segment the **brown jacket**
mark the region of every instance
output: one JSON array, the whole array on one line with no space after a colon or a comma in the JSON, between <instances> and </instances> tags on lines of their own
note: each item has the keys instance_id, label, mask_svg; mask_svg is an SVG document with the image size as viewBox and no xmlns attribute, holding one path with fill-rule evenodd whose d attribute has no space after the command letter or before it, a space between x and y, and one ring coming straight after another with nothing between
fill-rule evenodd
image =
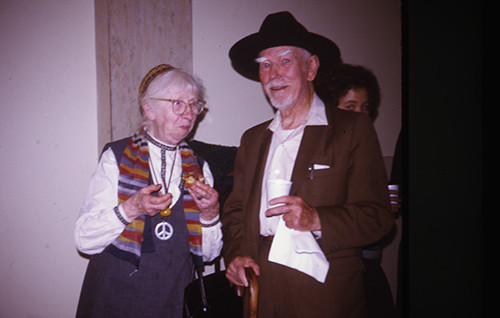
<instances>
[{"instance_id":1,"label":"brown jacket","mask_svg":"<svg viewBox=\"0 0 500 318\"><path fill-rule=\"evenodd\" d=\"M292 187L290 195L301 197L304 201L318 210L322 228L322 238L318 241L330 264L329 276L352 271L364 271L361 259L361 247L377 241L387 234L393 226L393 217L390 210L386 176L377 136L368 116L356 113L343 111L331 106L325 106L329 126L306 126L292 174ZM223 209L222 218L224 241L223 254L227 265L235 256L250 256L258 260L259 235L259 213L262 179L272 134L268 128L269 120L246 131L242 137L235 164L234 187ZM311 171L312 164L327 165L331 168ZM336 286L340 291L343 286Z\"/></svg>"}]
</instances>

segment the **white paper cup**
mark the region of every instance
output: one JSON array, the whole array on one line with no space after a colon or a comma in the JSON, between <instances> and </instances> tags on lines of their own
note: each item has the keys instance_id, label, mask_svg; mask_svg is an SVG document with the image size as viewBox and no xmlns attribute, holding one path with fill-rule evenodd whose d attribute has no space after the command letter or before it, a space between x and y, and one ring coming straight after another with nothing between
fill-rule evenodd
<instances>
[{"instance_id":1,"label":"white paper cup","mask_svg":"<svg viewBox=\"0 0 500 318\"><path fill-rule=\"evenodd\" d=\"M292 183L292 182L287 180L281 179L271 179L267 180L267 196L268 208L272 208L281 204L272 205L268 204L271 199L279 197L289 195Z\"/></svg>"}]
</instances>

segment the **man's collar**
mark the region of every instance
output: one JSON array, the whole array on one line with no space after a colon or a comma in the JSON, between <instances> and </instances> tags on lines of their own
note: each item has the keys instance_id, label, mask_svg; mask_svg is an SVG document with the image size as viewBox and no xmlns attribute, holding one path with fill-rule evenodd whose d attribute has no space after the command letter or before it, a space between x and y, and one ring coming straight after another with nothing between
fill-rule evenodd
<instances>
[{"instance_id":1,"label":"man's collar","mask_svg":"<svg viewBox=\"0 0 500 318\"><path fill-rule=\"evenodd\" d=\"M323 101L315 94L314 95L310 110L305 123L304 126L323 126L328 125L328 120L326 114L325 105ZM279 110L275 114L273 119L267 128L274 132L278 129L281 129L281 114Z\"/></svg>"}]
</instances>

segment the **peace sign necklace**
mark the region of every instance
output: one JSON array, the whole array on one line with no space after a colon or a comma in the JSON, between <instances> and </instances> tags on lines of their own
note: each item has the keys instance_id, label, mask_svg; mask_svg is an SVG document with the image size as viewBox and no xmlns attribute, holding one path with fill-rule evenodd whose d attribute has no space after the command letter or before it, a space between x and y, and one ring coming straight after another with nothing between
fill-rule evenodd
<instances>
[{"instance_id":1,"label":"peace sign necklace","mask_svg":"<svg viewBox=\"0 0 500 318\"><path fill-rule=\"evenodd\" d=\"M177 155L177 147L174 148L162 145L156 142L152 142L157 146L161 148L161 157L162 165L161 169L162 185L165 190L165 194L168 193L169 188ZM171 224L166 221L167 217L171 214L171 210L169 206L165 209L160 211L160 214L162 218L162 222L158 223L155 228L155 234L158 239L162 240L166 240L170 239L173 235L174 230ZM173 162L171 166L169 180L168 178L168 184L165 185L166 158L166 150L175 150ZM153 166L151 169L153 177L153 181L157 185L160 181L157 177L153 168ZM150 141L155 141L151 137Z\"/></svg>"}]
</instances>

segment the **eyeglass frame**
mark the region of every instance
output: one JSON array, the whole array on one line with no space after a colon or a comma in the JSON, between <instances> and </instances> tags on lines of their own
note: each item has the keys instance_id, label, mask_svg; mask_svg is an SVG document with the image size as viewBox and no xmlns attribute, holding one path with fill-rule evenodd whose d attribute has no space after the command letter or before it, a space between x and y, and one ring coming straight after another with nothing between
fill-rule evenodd
<instances>
[{"instance_id":1,"label":"eyeglass frame","mask_svg":"<svg viewBox=\"0 0 500 318\"><path fill-rule=\"evenodd\" d=\"M150 99L154 100L167 101L172 103L172 109L175 115L182 116L187 110L189 105L190 108L194 103L202 103L201 109L197 113L193 112L193 110L191 107L191 111L197 116L201 114L205 109L206 101L202 100L196 100L196 102L188 103L182 100L176 99L157 98L155 97L147 97ZM186 105L181 113L176 113L174 109L174 103L178 102Z\"/></svg>"}]
</instances>

